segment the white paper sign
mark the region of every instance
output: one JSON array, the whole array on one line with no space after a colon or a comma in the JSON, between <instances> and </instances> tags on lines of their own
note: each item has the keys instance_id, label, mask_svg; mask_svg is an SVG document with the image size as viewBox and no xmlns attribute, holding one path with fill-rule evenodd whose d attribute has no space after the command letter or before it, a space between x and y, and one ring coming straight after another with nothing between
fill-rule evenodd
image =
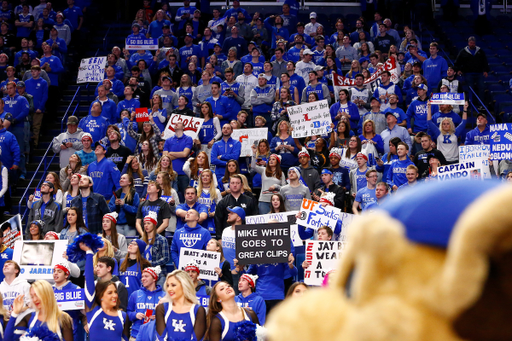
<instances>
[{"instance_id":1,"label":"white paper sign","mask_svg":"<svg viewBox=\"0 0 512 341\"><path fill-rule=\"evenodd\" d=\"M104 79L105 69L107 57L95 57L91 58L82 59L79 68L77 79L77 84L92 82L102 82Z\"/></svg>"},{"instance_id":2,"label":"white paper sign","mask_svg":"<svg viewBox=\"0 0 512 341\"><path fill-rule=\"evenodd\" d=\"M344 246L342 242L334 241L306 241L306 247L305 260L310 263L310 264L304 273L304 282L309 285L320 286L326 274L331 270L336 269L338 265L338 261Z\"/></svg>"},{"instance_id":3,"label":"white paper sign","mask_svg":"<svg viewBox=\"0 0 512 341\"><path fill-rule=\"evenodd\" d=\"M18 263L21 269L19 277L28 280L39 280L41 279L53 281L53 270L55 265L64 261L63 254L66 251L68 243L66 240L42 241L25 241L17 240L15 244L13 255L13 260Z\"/></svg>"},{"instance_id":4,"label":"white paper sign","mask_svg":"<svg viewBox=\"0 0 512 341\"><path fill-rule=\"evenodd\" d=\"M334 231L338 220L340 219L341 214L341 210L335 207L331 206L324 206L317 202L309 199L304 198L301 205L300 212L301 214L299 219L297 219L296 223L302 226L311 228L316 230L322 226L328 226Z\"/></svg>"},{"instance_id":5,"label":"white paper sign","mask_svg":"<svg viewBox=\"0 0 512 341\"><path fill-rule=\"evenodd\" d=\"M439 105L443 104L452 105L464 105L465 103L464 93L433 93L430 99L431 104L435 104Z\"/></svg>"},{"instance_id":6,"label":"white paper sign","mask_svg":"<svg viewBox=\"0 0 512 341\"><path fill-rule=\"evenodd\" d=\"M332 131L331 125L332 121L327 100L322 100L311 103L307 103L286 108L290 119L291 126L293 127L292 136L294 138L300 138L317 135L323 135Z\"/></svg>"},{"instance_id":7,"label":"white paper sign","mask_svg":"<svg viewBox=\"0 0 512 341\"><path fill-rule=\"evenodd\" d=\"M165 129L164 134L164 139L167 139L175 135L174 129L176 122L183 122L184 126L185 126L184 131L184 135L190 136L192 139L196 139L204 121L204 119L200 118L192 117L184 115L173 114L170 118Z\"/></svg>"},{"instance_id":8,"label":"white paper sign","mask_svg":"<svg viewBox=\"0 0 512 341\"><path fill-rule=\"evenodd\" d=\"M253 150L252 152L251 146L257 142L262 139L268 139L268 128L254 128L250 129L239 129L233 130L231 137L235 140L241 142L241 150L240 157L249 157L253 155Z\"/></svg>"},{"instance_id":9,"label":"white paper sign","mask_svg":"<svg viewBox=\"0 0 512 341\"><path fill-rule=\"evenodd\" d=\"M345 248L348 240L348 235L350 226L354 220L358 217L353 214L349 213L341 212L340 217L342 221L342 228L338 238L338 240L343 243Z\"/></svg>"},{"instance_id":10,"label":"white paper sign","mask_svg":"<svg viewBox=\"0 0 512 341\"><path fill-rule=\"evenodd\" d=\"M199 278L205 280L211 280L218 281L218 276L214 269L220 265L220 253L216 252L201 250L192 249L186 248L181 248L180 251L179 265L179 269L184 270L186 265L191 262L195 262L198 266L200 270Z\"/></svg>"},{"instance_id":11,"label":"white paper sign","mask_svg":"<svg viewBox=\"0 0 512 341\"><path fill-rule=\"evenodd\" d=\"M271 213L262 215L246 216L246 224L265 224L270 222L268 221L276 220L279 222L285 222L283 223L289 222L288 217L295 217L298 211L288 211L290 212L275 213ZM295 247L303 246L303 242L298 233L298 224L290 224L290 235L292 242Z\"/></svg>"},{"instance_id":12,"label":"white paper sign","mask_svg":"<svg viewBox=\"0 0 512 341\"><path fill-rule=\"evenodd\" d=\"M54 289L54 294L57 301L58 307L62 310L66 311L71 310L78 310L85 309L85 300L84 289L68 290L60 290Z\"/></svg>"},{"instance_id":13,"label":"white paper sign","mask_svg":"<svg viewBox=\"0 0 512 341\"><path fill-rule=\"evenodd\" d=\"M466 180L470 179L475 180L483 180L483 172L482 167L480 163L476 161L472 161L470 162L466 162L444 166L438 167L438 174L437 179L441 181L450 180Z\"/></svg>"},{"instance_id":14,"label":"white paper sign","mask_svg":"<svg viewBox=\"0 0 512 341\"><path fill-rule=\"evenodd\" d=\"M477 165L481 164L481 166L483 173L484 179L491 179L491 174L489 166L489 161L490 145L480 144L482 145L471 145L459 146L459 163L469 162L473 162Z\"/></svg>"}]
</instances>

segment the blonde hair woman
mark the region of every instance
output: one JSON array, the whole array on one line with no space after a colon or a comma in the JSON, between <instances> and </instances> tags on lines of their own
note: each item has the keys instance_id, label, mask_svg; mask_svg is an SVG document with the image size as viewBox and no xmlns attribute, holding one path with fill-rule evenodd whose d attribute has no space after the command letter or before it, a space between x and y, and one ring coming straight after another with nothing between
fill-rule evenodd
<instances>
[{"instance_id":1,"label":"blonde hair woman","mask_svg":"<svg viewBox=\"0 0 512 341\"><path fill-rule=\"evenodd\" d=\"M176 340L180 339L185 340L199 340L203 339L206 329L206 313L204 308L198 304L195 288L189 275L184 270L176 270L167 275L164 287L166 295L163 300L164 302L158 305L156 309L156 328L158 339ZM180 321L181 328L175 328L173 321Z\"/></svg>"},{"instance_id":2,"label":"blonde hair woman","mask_svg":"<svg viewBox=\"0 0 512 341\"><path fill-rule=\"evenodd\" d=\"M4 340L19 340L20 337L26 330L30 336L37 331L41 325L45 325L60 341L73 341L73 323L71 317L66 313L59 309L54 294L52 286L46 280L39 280L32 284L30 291L31 298L34 309L24 310L24 295L17 296L14 301L11 317L5 331Z\"/></svg>"},{"instance_id":3,"label":"blonde hair woman","mask_svg":"<svg viewBox=\"0 0 512 341\"><path fill-rule=\"evenodd\" d=\"M112 258L115 262L115 266L112 273L113 275L117 275L118 273L118 262L116 258L115 257L115 253L114 248L112 244L108 239L104 238L102 238L104 245L102 248L98 249L98 252L94 255L93 260L93 264L95 269L99 258L104 256Z\"/></svg>"}]
</instances>

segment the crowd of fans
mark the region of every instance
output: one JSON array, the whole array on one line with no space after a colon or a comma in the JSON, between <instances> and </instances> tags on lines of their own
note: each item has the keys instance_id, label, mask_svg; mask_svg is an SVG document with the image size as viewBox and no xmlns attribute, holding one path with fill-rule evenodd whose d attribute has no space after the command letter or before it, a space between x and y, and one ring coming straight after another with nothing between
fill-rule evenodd
<instances>
[{"instance_id":1,"label":"crowd of fans","mask_svg":"<svg viewBox=\"0 0 512 341\"><path fill-rule=\"evenodd\" d=\"M358 18L351 33L340 18L332 35L313 11L309 23L298 22L296 2L285 1L281 13L264 17L258 12L251 15L235 0L225 14L214 8L212 19L185 1L173 16L167 4L145 0L125 38L141 41L148 38L158 39L158 51L134 50L114 46L108 55L104 81L96 86L96 96L86 117L68 117L67 130L54 138L51 146L60 159L60 173L48 172L45 181L28 200L29 215L24 240L60 239L71 242L88 233L101 236L104 245L98 251L82 242L79 247L87 254L85 261L59 263L54 270L54 290L72 290L85 286L87 310L62 312L57 306L49 282L38 281L31 285L19 278L20 266L12 260L12 249L1 247L3 309L6 340L17 340L22 333L44 324L62 340L84 340L84 335L136 340L181 339L235 340L234 322L247 320L264 324L266 314L286 296L300 295L307 287L303 282L303 270L309 266L302 247L292 249L287 263L244 265L235 258L235 227L252 215L299 211L304 197L354 214L373 209L389 196L420 181L437 181L438 166L458 163L458 145L489 144L489 130L486 113L478 112L475 127L464 136L469 106L430 105L430 93L465 91L461 76L475 85L489 72L485 54L472 36L451 67L443 57L436 41L423 48L410 26L398 32L392 22L375 11L372 23ZM45 0L33 9L23 1L15 8L7 1L1 2L0 87L6 97L0 101L1 207L9 186L23 176L31 139L37 145L44 113L51 117L59 97L59 80L73 35L83 24L82 8L67 0L68 9L55 13ZM293 137L287 107L322 100L329 102L333 133L298 139ZM168 274L167 265L179 268L182 247L220 252L219 282L200 280L200 265L194 262ZM232 138L233 130L267 127L269 136L252 145L253 157L241 156L241 142ZM298 226L301 239L337 240L341 232L341 223L316 230ZM173 114L205 119L195 139L187 135L187 120L168 121ZM381 70L388 58L395 59L400 76L392 82L392 73ZM503 160L491 171L503 178L512 168L512 163ZM355 85L339 89L332 82L336 75L353 80ZM136 108L148 108L149 122L136 122ZM196 299L209 296L209 305L199 306ZM369 81L372 73L382 72L376 81ZM172 137L163 138L170 128Z\"/></svg>"}]
</instances>

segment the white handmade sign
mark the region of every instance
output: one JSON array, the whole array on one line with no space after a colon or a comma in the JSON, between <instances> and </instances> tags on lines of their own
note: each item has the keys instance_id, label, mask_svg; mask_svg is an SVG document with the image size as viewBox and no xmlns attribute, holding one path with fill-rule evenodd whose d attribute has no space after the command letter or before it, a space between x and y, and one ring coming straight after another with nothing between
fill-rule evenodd
<instances>
[{"instance_id":1,"label":"white handmade sign","mask_svg":"<svg viewBox=\"0 0 512 341\"><path fill-rule=\"evenodd\" d=\"M305 259L309 264L304 273L304 282L309 285L320 286L326 274L337 267L339 257L344 246L342 242L334 241L306 241L306 250Z\"/></svg>"},{"instance_id":2,"label":"white handmade sign","mask_svg":"<svg viewBox=\"0 0 512 341\"><path fill-rule=\"evenodd\" d=\"M464 93L433 93L431 98L430 101L431 104L435 104L439 105L443 104L450 105L464 105L465 103Z\"/></svg>"},{"instance_id":3,"label":"white handmade sign","mask_svg":"<svg viewBox=\"0 0 512 341\"><path fill-rule=\"evenodd\" d=\"M252 152L251 146L258 142L259 140L264 139L268 139L268 128L254 128L250 129L239 129L233 130L231 137L235 140L239 141L241 144L241 150L240 157L249 157L253 155L253 150Z\"/></svg>"},{"instance_id":4,"label":"white handmade sign","mask_svg":"<svg viewBox=\"0 0 512 341\"><path fill-rule=\"evenodd\" d=\"M179 269L184 270L186 265L191 262L195 262L198 266L200 270L199 278L205 280L218 280L218 276L214 269L220 265L220 253L216 252L201 250L192 249L186 248L181 248L180 251L179 265Z\"/></svg>"},{"instance_id":5,"label":"white handmade sign","mask_svg":"<svg viewBox=\"0 0 512 341\"><path fill-rule=\"evenodd\" d=\"M64 261L63 255L66 250L68 242L66 240L26 241L19 240L15 242L13 256L13 260L19 264L21 270L19 277L28 280L38 280L42 279L47 280L53 280L53 270L55 265Z\"/></svg>"},{"instance_id":6,"label":"white handmade sign","mask_svg":"<svg viewBox=\"0 0 512 341\"><path fill-rule=\"evenodd\" d=\"M291 125L293 127L292 136L294 138L301 138L309 136L322 135L332 132L331 124L332 122L327 100L319 101L288 107L287 110Z\"/></svg>"},{"instance_id":7,"label":"white handmade sign","mask_svg":"<svg viewBox=\"0 0 512 341\"><path fill-rule=\"evenodd\" d=\"M484 179L491 179L491 174L489 166L489 160L490 146L485 144L478 145L469 145L459 146L459 163L471 162L475 162L477 166L481 164Z\"/></svg>"},{"instance_id":8,"label":"white handmade sign","mask_svg":"<svg viewBox=\"0 0 512 341\"><path fill-rule=\"evenodd\" d=\"M167 139L175 135L174 127L177 122L183 122L184 126L184 135L190 136L192 139L196 139L199 131L205 119L183 115L173 114L170 118L165 129L164 134L164 139Z\"/></svg>"},{"instance_id":9,"label":"white handmade sign","mask_svg":"<svg viewBox=\"0 0 512 341\"><path fill-rule=\"evenodd\" d=\"M82 59L79 68L77 79L77 84L87 83L92 82L103 82L105 73L105 68L107 57L94 57L90 58Z\"/></svg>"},{"instance_id":10,"label":"white handmade sign","mask_svg":"<svg viewBox=\"0 0 512 341\"><path fill-rule=\"evenodd\" d=\"M466 180L470 179L475 180L483 180L483 172L481 164L475 161L470 162L466 162L444 166L438 167L438 180L442 181L454 179L457 180Z\"/></svg>"},{"instance_id":11,"label":"white handmade sign","mask_svg":"<svg viewBox=\"0 0 512 341\"><path fill-rule=\"evenodd\" d=\"M311 228L316 230L322 226L328 226L334 231L341 214L341 210L335 207L326 205L326 207L318 202L308 199L304 198L301 205L300 212L300 218L295 222L302 226Z\"/></svg>"}]
</instances>

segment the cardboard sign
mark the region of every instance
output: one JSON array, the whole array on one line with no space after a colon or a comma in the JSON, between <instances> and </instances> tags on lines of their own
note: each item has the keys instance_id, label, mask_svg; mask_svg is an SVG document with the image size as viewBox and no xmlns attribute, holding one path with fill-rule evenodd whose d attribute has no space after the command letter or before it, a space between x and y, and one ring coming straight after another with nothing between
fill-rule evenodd
<instances>
[{"instance_id":1,"label":"cardboard sign","mask_svg":"<svg viewBox=\"0 0 512 341\"><path fill-rule=\"evenodd\" d=\"M4 236L3 239L3 244L9 248L14 249L15 242L18 240L23 240L22 227L21 222L21 218L20 213L5 222L0 225L0 228L2 228ZM9 228L7 228L7 222L12 226Z\"/></svg>"},{"instance_id":2,"label":"cardboard sign","mask_svg":"<svg viewBox=\"0 0 512 341\"><path fill-rule=\"evenodd\" d=\"M459 146L459 163L471 162L475 162L476 166L481 165L482 170L484 179L491 179L491 174L489 166L489 161L490 145L480 144L482 145L471 145Z\"/></svg>"},{"instance_id":3,"label":"cardboard sign","mask_svg":"<svg viewBox=\"0 0 512 341\"><path fill-rule=\"evenodd\" d=\"M465 162L461 163L438 167L438 180L442 181L455 179L456 180L466 180L470 179L477 180L483 180L483 172L481 164L477 164L477 162Z\"/></svg>"},{"instance_id":4,"label":"cardboard sign","mask_svg":"<svg viewBox=\"0 0 512 341\"><path fill-rule=\"evenodd\" d=\"M236 257L241 265L253 264L287 263L291 247L290 228L288 223L269 223L271 224L247 225L238 225L235 227L236 243Z\"/></svg>"},{"instance_id":5,"label":"cardboard sign","mask_svg":"<svg viewBox=\"0 0 512 341\"><path fill-rule=\"evenodd\" d=\"M47 280L53 280L53 269L56 264L64 261L63 255L67 248L68 243L66 240L42 241L27 241L17 240L15 244L13 255L13 260L18 263L21 269L19 277L28 280L38 280L42 279Z\"/></svg>"},{"instance_id":6,"label":"cardboard sign","mask_svg":"<svg viewBox=\"0 0 512 341\"><path fill-rule=\"evenodd\" d=\"M368 85L378 80L381 75L384 71L389 71L391 74L391 82L397 84L400 75L397 64L394 58L389 58L386 63L380 66L369 78L364 81L364 85ZM339 94L339 90L343 88L351 87L355 86L355 79L351 79L343 76L333 72L333 83L334 87L339 89L334 91L335 94Z\"/></svg>"},{"instance_id":7,"label":"cardboard sign","mask_svg":"<svg viewBox=\"0 0 512 341\"><path fill-rule=\"evenodd\" d=\"M258 224L269 223L269 221L277 220L278 222L285 223L290 223L290 235L292 242L295 247L303 246L302 240L298 234L298 226L299 225L295 224L297 211L289 211L291 212L271 213L262 215L246 216L246 224Z\"/></svg>"},{"instance_id":8,"label":"cardboard sign","mask_svg":"<svg viewBox=\"0 0 512 341\"><path fill-rule=\"evenodd\" d=\"M339 258L344 246L342 242L334 241L306 241L306 249L305 260L309 262L310 264L304 273L304 282L309 285L320 286L325 276L329 271L337 268Z\"/></svg>"},{"instance_id":9,"label":"cardboard sign","mask_svg":"<svg viewBox=\"0 0 512 341\"><path fill-rule=\"evenodd\" d=\"M252 152L251 146L258 142L262 139L268 139L268 128L254 128L250 129L239 129L233 130L231 137L235 140L237 140L242 143L240 157L249 157L253 155L253 150Z\"/></svg>"},{"instance_id":10,"label":"cardboard sign","mask_svg":"<svg viewBox=\"0 0 512 341\"><path fill-rule=\"evenodd\" d=\"M220 265L220 258L221 254L217 252L208 251L185 248L181 248L180 251L179 265L179 269L184 270L186 265L191 262L195 262L198 266L200 270L199 278L206 280L218 280L218 276L214 269Z\"/></svg>"},{"instance_id":11,"label":"cardboard sign","mask_svg":"<svg viewBox=\"0 0 512 341\"><path fill-rule=\"evenodd\" d=\"M299 219L297 219L296 223L302 226L311 228L316 230L322 226L328 226L334 229L341 215L341 210L335 207L331 206L323 206L318 202L308 199L304 198L301 205L300 212L301 214Z\"/></svg>"},{"instance_id":12,"label":"cardboard sign","mask_svg":"<svg viewBox=\"0 0 512 341\"><path fill-rule=\"evenodd\" d=\"M92 82L101 82L104 80L105 70L105 66L107 61L107 57L94 57L90 58L82 59L79 67L77 79L77 84L87 83Z\"/></svg>"},{"instance_id":13,"label":"cardboard sign","mask_svg":"<svg viewBox=\"0 0 512 341\"><path fill-rule=\"evenodd\" d=\"M183 122L184 126L185 126L184 131L184 135L190 136L192 139L196 139L199 131L205 119L200 118L192 117L184 115L173 114L170 118L165 129L164 134L164 139L167 139L175 135L174 129L176 122Z\"/></svg>"},{"instance_id":14,"label":"cardboard sign","mask_svg":"<svg viewBox=\"0 0 512 341\"><path fill-rule=\"evenodd\" d=\"M150 121L149 117L148 108L136 108L135 110L135 114L136 122L148 122Z\"/></svg>"},{"instance_id":15,"label":"cardboard sign","mask_svg":"<svg viewBox=\"0 0 512 341\"><path fill-rule=\"evenodd\" d=\"M202 307L207 308L209 307L210 296L206 295L196 295L197 299L198 299L199 303Z\"/></svg>"},{"instance_id":16,"label":"cardboard sign","mask_svg":"<svg viewBox=\"0 0 512 341\"><path fill-rule=\"evenodd\" d=\"M54 289L54 294L59 308L64 311L85 309L85 302L84 289L68 290L62 290Z\"/></svg>"},{"instance_id":17,"label":"cardboard sign","mask_svg":"<svg viewBox=\"0 0 512 341\"><path fill-rule=\"evenodd\" d=\"M126 39L125 46L126 50L158 50L158 39L154 38L141 39L131 38L130 39Z\"/></svg>"},{"instance_id":18,"label":"cardboard sign","mask_svg":"<svg viewBox=\"0 0 512 341\"><path fill-rule=\"evenodd\" d=\"M490 155L492 160L508 160L512 159L512 123L505 123L503 124L498 124L490 125Z\"/></svg>"},{"instance_id":19,"label":"cardboard sign","mask_svg":"<svg viewBox=\"0 0 512 341\"><path fill-rule=\"evenodd\" d=\"M292 136L294 138L300 138L317 135L322 135L332 132L331 124L332 122L327 100L322 100L311 103L307 103L286 108L290 119L291 126L293 127Z\"/></svg>"},{"instance_id":20,"label":"cardboard sign","mask_svg":"<svg viewBox=\"0 0 512 341\"><path fill-rule=\"evenodd\" d=\"M455 105L464 105L465 103L464 93L434 93L431 98L430 101L431 104L435 104L440 105L440 104Z\"/></svg>"}]
</instances>

